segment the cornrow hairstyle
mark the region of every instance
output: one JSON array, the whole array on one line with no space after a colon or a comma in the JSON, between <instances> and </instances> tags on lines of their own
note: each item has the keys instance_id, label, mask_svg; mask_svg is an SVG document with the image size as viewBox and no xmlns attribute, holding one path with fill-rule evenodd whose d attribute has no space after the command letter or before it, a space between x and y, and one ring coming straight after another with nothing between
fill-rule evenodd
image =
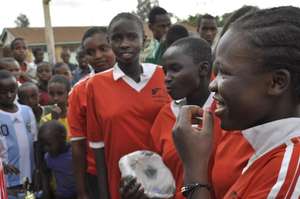
<instances>
[{"instance_id":1,"label":"cornrow hairstyle","mask_svg":"<svg viewBox=\"0 0 300 199\"><path fill-rule=\"evenodd\" d=\"M231 29L235 31L242 32L246 39L252 47L259 49L261 53L262 65L265 70L285 69L290 71L293 87L298 97L300 97L300 9L292 6L284 6L276 8L266 9L250 13L237 20L236 22L232 24Z\"/></svg>"},{"instance_id":2,"label":"cornrow hairstyle","mask_svg":"<svg viewBox=\"0 0 300 199\"><path fill-rule=\"evenodd\" d=\"M156 20L156 16L159 15L166 15L169 13L163 8L158 6L154 6L156 7L153 7L150 11L148 15L148 21L150 24L154 24Z\"/></svg>"},{"instance_id":3,"label":"cornrow hairstyle","mask_svg":"<svg viewBox=\"0 0 300 199\"><path fill-rule=\"evenodd\" d=\"M209 14L203 14L205 15L200 15L198 16L197 25L198 29L200 27L202 19L207 19L216 20L216 18Z\"/></svg>"},{"instance_id":4,"label":"cornrow hairstyle","mask_svg":"<svg viewBox=\"0 0 300 199\"><path fill-rule=\"evenodd\" d=\"M108 27L108 32L109 34L111 32L111 28L114 23L122 19L129 20L130 20L136 23L139 27L142 33L143 38L145 34L144 33L144 28L143 23L137 15L130 13L122 12L124 13L120 13L115 16L111 21Z\"/></svg>"},{"instance_id":5,"label":"cornrow hairstyle","mask_svg":"<svg viewBox=\"0 0 300 199\"><path fill-rule=\"evenodd\" d=\"M194 63L197 64L201 62L205 61L209 63L209 77L210 77L212 62L212 54L210 45L208 42L201 38L193 37L189 36L189 37L182 38L174 42L170 47L177 46L175 47L179 47L183 52L184 50L184 54L191 57L192 58Z\"/></svg>"},{"instance_id":6,"label":"cornrow hairstyle","mask_svg":"<svg viewBox=\"0 0 300 199\"><path fill-rule=\"evenodd\" d=\"M81 45L83 45L84 41L88 38L91 37L96 34L107 34L107 28L105 27L92 27L88 29L84 34L81 41Z\"/></svg>"},{"instance_id":7,"label":"cornrow hairstyle","mask_svg":"<svg viewBox=\"0 0 300 199\"><path fill-rule=\"evenodd\" d=\"M71 84L69 80L63 75L55 75L49 80L48 85L50 85L52 83L59 83L65 85L65 86L67 90L68 93L71 89Z\"/></svg>"},{"instance_id":8,"label":"cornrow hairstyle","mask_svg":"<svg viewBox=\"0 0 300 199\"><path fill-rule=\"evenodd\" d=\"M166 37L165 42L166 48L170 46L173 43L179 39L186 37L190 36L189 35L188 31L187 30L184 26L176 24L174 25L172 25L166 34Z\"/></svg>"},{"instance_id":9,"label":"cornrow hairstyle","mask_svg":"<svg viewBox=\"0 0 300 199\"><path fill-rule=\"evenodd\" d=\"M19 37L15 38L11 43L10 46L11 50L15 49L15 46L18 41L22 41L25 42L25 39L21 37Z\"/></svg>"}]
</instances>

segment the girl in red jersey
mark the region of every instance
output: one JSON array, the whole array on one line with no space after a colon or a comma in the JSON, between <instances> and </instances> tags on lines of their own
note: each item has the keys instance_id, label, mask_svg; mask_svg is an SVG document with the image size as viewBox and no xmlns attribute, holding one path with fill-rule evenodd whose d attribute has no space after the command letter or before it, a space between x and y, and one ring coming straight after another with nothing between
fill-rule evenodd
<instances>
[{"instance_id":1,"label":"girl in red jersey","mask_svg":"<svg viewBox=\"0 0 300 199\"><path fill-rule=\"evenodd\" d=\"M139 60L140 50L142 49L144 38L144 33L143 24L137 16L129 13L120 13L112 19L108 28L108 38L117 61L114 67L110 70L97 74L90 79L87 85L87 126L88 138L90 145L95 151L99 182L100 182L100 198L104 199L109 197L109 192L112 199L118 199L121 197L119 192L120 178L120 172L118 166L118 162L121 157L134 151L143 149L147 150L151 149L150 130L155 118L162 106L171 101L164 86L164 74L162 68L156 65L140 63Z\"/></svg>"},{"instance_id":2,"label":"girl in red jersey","mask_svg":"<svg viewBox=\"0 0 300 199\"><path fill-rule=\"evenodd\" d=\"M299 177L300 171L300 118L299 85L300 23L300 9L293 7L279 7L258 11L247 15L234 22L221 39L217 47L215 64L218 72L216 79L210 85L210 90L215 92L214 98L217 102L217 108L214 112L221 120L221 127L227 130L242 130L242 133L254 150L254 154L250 159L242 174L225 194L224 199L239 198L247 199L252 198L299 198L300 194L299 187L300 181ZM184 106L181 111L173 132L174 141L180 156L184 163L185 179L186 185L184 191L186 196L193 199L210 198L211 190L207 173L209 157L212 151L212 131L213 125L211 112L195 106ZM197 129L191 127L191 121L194 115L204 114L203 128Z\"/></svg>"}]
</instances>

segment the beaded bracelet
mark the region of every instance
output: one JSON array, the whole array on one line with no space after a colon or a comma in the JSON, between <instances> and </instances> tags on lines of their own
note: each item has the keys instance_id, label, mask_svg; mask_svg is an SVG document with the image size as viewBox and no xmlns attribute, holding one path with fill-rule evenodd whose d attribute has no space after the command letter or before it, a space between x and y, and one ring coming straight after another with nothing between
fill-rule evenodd
<instances>
[{"instance_id":1,"label":"beaded bracelet","mask_svg":"<svg viewBox=\"0 0 300 199\"><path fill-rule=\"evenodd\" d=\"M209 192L211 189L210 185L206 184L196 183L192 183L194 184L188 184L182 187L181 190L182 195L187 198L190 194L194 193L194 191L197 191L195 190L202 188L206 188Z\"/></svg>"}]
</instances>

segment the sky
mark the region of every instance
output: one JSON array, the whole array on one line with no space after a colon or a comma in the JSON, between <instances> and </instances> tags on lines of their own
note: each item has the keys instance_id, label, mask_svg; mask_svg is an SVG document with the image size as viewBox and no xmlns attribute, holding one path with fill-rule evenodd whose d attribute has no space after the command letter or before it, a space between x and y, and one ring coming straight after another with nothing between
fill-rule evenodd
<instances>
[{"instance_id":1,"label":"sky","mask_svg":"<svg viewBox=\"0 0 300 199\"><path fill-rule=\"evenodd\" d=\"M136 10L137 0L51 0L50 7L52 26L79 26L102 25L107 25L112 17L121 12L130 12ZM277 6L290 5L300 7L300 0L180 0L159 0L159 5L175 15L181 19L185 19L190 15L209 13L213 15L221 15L225 13L230 12L244 5L253 5L261 8L265 8ZM26 14L29 19L31 27L40 27L44 26L44 20L42 0L0 0L2 7L0 14L0 35L4 27L15 27L15 20L20 13Z\"/></svg>"}]
</instances>

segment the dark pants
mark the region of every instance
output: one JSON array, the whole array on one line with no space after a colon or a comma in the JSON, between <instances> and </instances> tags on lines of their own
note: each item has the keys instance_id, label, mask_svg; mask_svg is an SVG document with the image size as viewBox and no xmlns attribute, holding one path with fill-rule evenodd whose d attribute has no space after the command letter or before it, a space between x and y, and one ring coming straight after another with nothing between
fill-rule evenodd
<instances>
[{"instance_id":1,"label":"dark pants","mask_svg":"<svg viewBox=\"0 0 300 199\"><path fill-rule=\"evenodd\" d=\"M98 179L96 175L94 175L87 173L87 189L90 199L99 199L99 188Z\"/></svg>"}]
</instances>

